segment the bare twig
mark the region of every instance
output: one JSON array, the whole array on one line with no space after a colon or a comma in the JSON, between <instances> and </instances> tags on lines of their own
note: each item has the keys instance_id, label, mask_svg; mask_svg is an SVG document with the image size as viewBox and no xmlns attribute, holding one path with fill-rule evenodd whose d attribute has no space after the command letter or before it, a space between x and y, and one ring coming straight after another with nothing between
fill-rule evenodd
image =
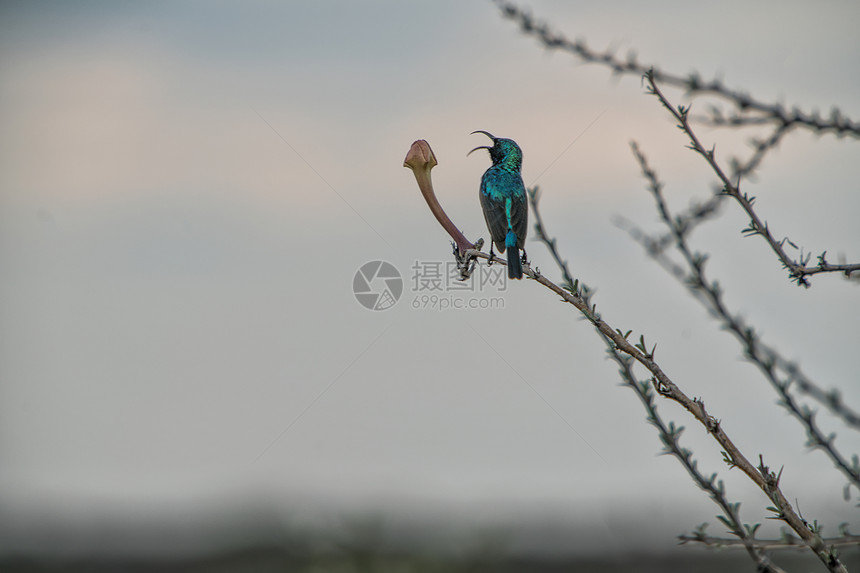
<instances>
[{"instance_id":1,"label":"bare twig","mask_svg":"<svg viewBox=\"0 0 860 573\"><path fill-rule=\"evenodd\" d=\"M751 333L758 339L756 346L762 354L773 360L774 366L782 371L786 376L786 380L801 393L810 397L823 405L851 429L860 430L860 415L846 404L837 390L824 390L811 380L796 363L786 359L775 349L763 343L753 329ZM654 259L682 284L691 287L691 292L713 313L718 316L727 328L732 323L741 326L742 333L732 331L739 335L748 332L743 320L739 315L721 316L718 309L711 306L709 300L698 287L694 287L691 283L707 285L709 281L703 276L700 281L688 275L687 269L676 263L666 255L665 235L658 237L649 236L624 217L615 217L615 224L627 233L644 248L647 254ZM674 242L676 238L677 224L673 223L673 230L667 234ZM721 292L715 283L711 283L711 288L716 296L721 296ZM853 468L858 466L852 462Z\"/></svg>"},{"instance_id":2,"label":"bare twig","mask_svg":"<svg viewBox=\"0 0 860 573\"><path fill-rule=\"evenodd\" d=\"M769 151L775 148L788 133L796 129L806 130L819 134L831 133L839 137L860 138L860 123L846 116L835 106L826 117L816 111L805 111L796 106L761 101L744 92L730 89L719 79L705 80L695 72L687 75L675 74L661 70L653 65L640 64L634 52L630 52L624 59L611 50L603 51L592 50L583 40L572 41L535 18L526 10L507 0L494 0L503 16L516 22L524 34L534 37L548 50L558 50L571 54L584 62L604 66L616 75L632 75L641 76L650 73L653 79L661 84L683 89L688 97L709 96L730 105L728 112L711 103L706 114L697 116L696 120L710 126L744 127L770 127L770 133L766 137L752 139L752 154L746 159L729 158L729 180L738 183L758 168ZM783 250L776 252L794 280L800 285L809 286L808 276L819 273L841 273L850 278L860 278L860 264L832 264L826 260L826 251L821 253L814 264L810 265L811 254L801 251L798 261L792 261ZM688 232L715 214L719 205L727 195L722 187L704 203L681 216ZM749 232L755 234L767 231L766 227L751 227ZM667 235L661 243L672 242ZM777 244L777 240L770 240L771 245Z\"/></svg>"},{"instance_id":3,"label":"bare twig","mask_svg":"<svg viewBox=\"0 0 860 573\"><path fill-rule=\"evenodd\" d=\"M678 126L688 137L690 141L689 147L704 158L721 182L723 193L735 199L750 219L750 224L743 232L748 236L761 235L777 256L785 268L789 269L789 275L792 280L805 287L810 286L807 276L825 272L841 272L849 276L854 272L860 271L860 263L833 265L827 262L823 252L818 258L818 266L808 266L809 255L795 262L785 251L784 246L787 239L776 240L765 221L764 223L755 211L753 205L756 198L740 191L739 185L732 182L715 159L715 149L706 149L695 134L689 122L689 107L682 106L674 107L659 88L655 74L650 70L643 75L648 84L649 93L656 96L660 102L673 116L678 122Z\"/></svg>"},{"instance_id":4,"label":"bare twig","mask_svg":"<svg viewBox=\"0 0 860 573\"><path fill-rule=\"evenodd\" d=\"M665 423L659 415L654 399L655 394L649 381L637 381L632 368L632 359L618 351L610 340L604 337L610 357L620 366L619 372L626 385L636 393L648 414L647 419L657 429L664 446L664 453L674 456L685 469L699 488L706 492L713 501L724 511L718 518L737 537L734 541L745 548L753 560L757 563L759 571L778 573L783 570L771 562L755 539L755 534L760 524L750 525L741 522L739 514L740 502L730 503L725 495L724 482L716 479L716 472L707 477L698 470L697 462L692 457L691 451L679 445L678 440L684 428L675 426L673 422ZM566 265L563 265L562 272L567 273ZM542 228L541 237L547 237Z\"/></svg>"},{"instance_id":5,"label":"bare twig","mask_svg":"<svg viewBox=\"0 0 860 573\"><path fill-rule=\"evenodd\" d=\"M825 393L805 377L797 366L784 360L775 350L761 342L759 335L739 317L728 310L723 300L722 291L717 282L709 280L705 273L707 256L691 250L684 235L675 223L662 192L663 185L636 143L632 142L631 147L644 176L648 182L648 188L654 198L661 219L675 239L675 246L684 259L687 270L673 267L671 272L689 287L697 297L722 323L725 329L733 334L742 346L747 359L755 364L780 397L780 404L800 423L804 426L808 439L807 445L824 451L838 469L860 490L860 469L856 459L850 464L833 445L834 435L824 436L815 420L815 413L806 406L798 404L791 392L792 385L797 383L798 378L802 378L806 389L814 388L821 394L839 397L835 392ZM857 416L838 400L838 411L846 414L846 422ZM778 368L788 373L784 378L779 375ZM658 256L647 246L646 251L653 256Z\"/></svg>"},{"instance_id":6,"label":"bare twig","mask_svg":"<svg viewBox=\"0 0 860 573\"><path fill-rule=\"evenodd\" d=\"M537 237L536 238L545 244L554 260L562 271L564 288L572 292L577 292L579 290L579 282L570 275L567 265L567 261L562 260L556 246L557 244L556 239L548 237L545 233L542 217L540 211L535 209L532 214L535 220L534 228ZM540 191L537 185L527 189L528 197L530 203L535 206L539 203ZM587 286L583 284L583 290L586 294L590 291Z\"/></svg>"},{"instance_id":7,"label":"bare twig","mask_svg":"<svg viewBox=\"0 0 860 573\"><path fill-rule=\"evenodd\" d=\"M624 60L611 51L600 52L593 50L582 40L570 41L561 34L550 30L548 25L537 20L525 10L505 0L494 0L504 16L517 22L522 32L535 38L547 49L565 51L588 63L592 63L608 67L613 74L640 76L652 69L657 82L684 89L690 96L703 95L712 95L729 102L738 111L727 120L742 124L760 125L765 123L806 129L818 133L832 133L838 136L860 138L860 123L852 120L834 107L827 119L816 112L806 112L796 107L789 109L783 105L763 102L745 93L728 89L718 78L706 82L696 73L685 76L664 72L651 65L639 64L635 53L629 53ZM722 116L712 112L711 123L717 124ZM743 119L750 113L755 113L755 119Z\"/></svg>"},{"instance_id":8,"label":"bare twig","mask_svg":"<svg viewBox=\"0 0 860 573\"><path fill-rule=\"evenodd\" d=\"M662 371L657 367L653 370L648 364L618 345L615 337L610 337L602 328L597 329L609 346L611 355L622 368L622 376L629 386L637 386L630 376L631 360L619 353L624 352L644 365L652 373L651 384L658 393L681 404L699 421L724 449L724 458L731 467L737 467L746 473L766 494L775 506L768 508L776 513L776 518L785 521L832 571L847 571L833 552L822 543L820 536L809 528L806 520L796 514L779 489L779 475L773 474L761 459L758 467L751 471L752 466L734 445L722 429L719 421L707 413L702 400L690 400L679 388L670 382L671 386L663 386ZM665 445L681 461L699 487L708 492L718 505L728 504L730 510L718 518L740 539L754 560L765 570L769 570L761 561L766 558L753 543L755 532L758 526L741 525L737 514L738 504L729 504L723 495L722 481L718 483L716 490L712 489L715 473L708 480L700 481L701 476L689 470L695 468L695 461L690 460L690 452L682 449L677 455L666 441L666 437L673 435L651 419L647 401L641 392L637 392L649 412L649 421L657 426ZM537 201L539 194L533 191L529 193L532 211L536 216L536 236L547 245L568 281L571 274L557 252L554 239L550 240L542 224ZM625 340L630 333L623 334L619 329L614 332ZM653 353L643 349L643 354L653 360ZM646 349L643 338L641 348Z\"/></svg>"},{"instance_id":9,"label":"bare twig","mask_svg":"<svg viewBox=\"0 0 860 573\"><path fill-rule=\"evenodd\" d=\"M706 535L704 527L708 524L703 524L691 535L680 535L678 538L681 544L690 543L698 543L710 547L735 547L746 546L742 540L731 538L724 538ZM781 539L762 540L758 539L753 541L754 547L763 550L805 549L806 545L800 539L784 530ZM823 542L829 547L839 547L860 545L860 535L852 535L847 532L838 537L823 538Z\"/></svg>"}]
</instances>

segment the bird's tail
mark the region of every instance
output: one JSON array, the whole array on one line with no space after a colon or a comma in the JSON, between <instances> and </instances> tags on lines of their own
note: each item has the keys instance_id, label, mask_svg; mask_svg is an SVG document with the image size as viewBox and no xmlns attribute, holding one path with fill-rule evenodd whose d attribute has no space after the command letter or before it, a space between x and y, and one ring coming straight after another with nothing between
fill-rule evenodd
<instances>
[{"instance_id":1,"label":"bird's tail","mask_svg":"<svg viewBox=\"0 0 860 573\"><path fill-rule=\"evenodd\" d=\"M508 277L511 279L521 279L523 275L522 265L519 254L519 250L517 247L517 238L515 233L509 229L506 236L505 244L507 255L507 261Z\"/></svg>"}]
</instances>

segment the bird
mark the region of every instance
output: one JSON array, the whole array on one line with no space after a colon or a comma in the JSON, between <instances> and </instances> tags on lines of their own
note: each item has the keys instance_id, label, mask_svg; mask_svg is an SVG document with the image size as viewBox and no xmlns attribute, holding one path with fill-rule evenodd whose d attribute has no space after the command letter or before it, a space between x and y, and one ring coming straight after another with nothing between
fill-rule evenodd
<instances>
[{"instance_id":1,"label":"bird","mask_svg":"<svg viewBox=\"0 0 860 573\"><path fill-rule=\"evenodd\" d=\"M507 252L507 265L509 279L521 279L523 275L522 263L526 258L524 246L527 232L528 220L528 207L526 191L521 175L523 153L517 143L510 139L498 138L482 129L471 133L480 133L492 138L493 146L480 146L471 150L466 156L479 149L488 149L492 164L482 176L480 188L480 201L487 226L491 236L490 261L494 259L493 244L502 253ZM524 250L521 261L519 250Z\"/></svg>"}]
</instances>

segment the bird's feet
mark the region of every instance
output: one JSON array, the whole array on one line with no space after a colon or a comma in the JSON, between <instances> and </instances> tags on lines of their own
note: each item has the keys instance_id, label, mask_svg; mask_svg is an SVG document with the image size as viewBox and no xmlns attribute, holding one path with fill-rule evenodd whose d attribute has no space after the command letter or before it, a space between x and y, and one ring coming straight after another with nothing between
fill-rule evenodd
<instances>
[{"instance_id":1,"label":"bird's feet","mask_svg":"<svg viewBox=\"0 0 860 573\"><path fill-rule=\"evenodd\" d=\"M528 265L529 263L525 249L523 249L521 260L524 265Z\"/></svg>"},{"instance_id":2,"label":"bird's feet","mask_svg":"<svg viewBox=\"0 0 860 573\"><path fill-rule=\"evenodd\" d=\"M488 266L491 266L497 258L494 252L493 248L493 244L491 243L488 262L487 263Z\"/></svg>"}]
</instances>

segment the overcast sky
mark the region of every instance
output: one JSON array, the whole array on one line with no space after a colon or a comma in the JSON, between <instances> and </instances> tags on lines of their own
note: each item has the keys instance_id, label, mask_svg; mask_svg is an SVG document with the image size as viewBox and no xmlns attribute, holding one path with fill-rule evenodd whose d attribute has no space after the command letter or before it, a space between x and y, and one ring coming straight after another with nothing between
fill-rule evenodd
<instances>
[{"instance_id":1,"label":"overcast sky","mask_svg":"<svg viewBox=\"0 0 860 573\"><path fill-rule=\"evenodd\" d=\"M653 510L667 517L657 533L668 541L718 512L673 459L657 456L661 446L633 392L623 388L593 329L546 289L528 280L475 292L445 291L450 300L494 300L494 309L431 310L414 282L416 270L451 261L448 237L429 213L403 160L413 139L428 139L440 163L433 174L440 200L469 239L487 236L476 193L487 155L465 153L487 140L469 132L480 129L517 140L524 152L524 180L541 184L545 222L576 275L598 291L594 300L609 324L657 344L660 365L690 396L701 397L749 458L784 468L782 486L808 517L835 526L854 512L841 498L842 478L821 453L805 451L803 429L774 404L777 397L703 308L610 221L620 215L656 233L659 221L628 145L636 139L666 184L667 197L677 211L708 195L715 178L636 77L613 78L606 70L541 48L488 2L292 2L4 2L0 8L0 240L0 502L12 506L195 505L258 494L277 501L304 495L371 507L409 500L417 506L494 508L501 513L550 509L572 520L598 520L609 544L615 523ZM860 118L860 6L855 2L530 2L524 4L558 31L681 74L696 70L763 99ZM792 285L762 240L740 236L746 222L736 205L726 203L722 217L694 235L694 246L712 253L711 274L722 281L729 304L823 388L839 388L848 403L860 408L856 351L860 333L860 290L837 276L817 276L808 291ZM815 252L860 261L860 147L856 140L797 133L787 138L746 186L773 232ZM706 473L718 471L749 522L764 521L767 500L738 472L727 472L715 443L677 406L660 402L663 416L689 428L683 437ZM353 296L354 275L364 263L389 261L404 278L401 299L387 311L367 311ZM718 143L718 159L745 151L744 138L702 128L703 140ZM544 247L529 237L530 260L552 279L559 275ZM849 457L860 441L839 425L822 421Z\"/></svg>"}]
</instances>

